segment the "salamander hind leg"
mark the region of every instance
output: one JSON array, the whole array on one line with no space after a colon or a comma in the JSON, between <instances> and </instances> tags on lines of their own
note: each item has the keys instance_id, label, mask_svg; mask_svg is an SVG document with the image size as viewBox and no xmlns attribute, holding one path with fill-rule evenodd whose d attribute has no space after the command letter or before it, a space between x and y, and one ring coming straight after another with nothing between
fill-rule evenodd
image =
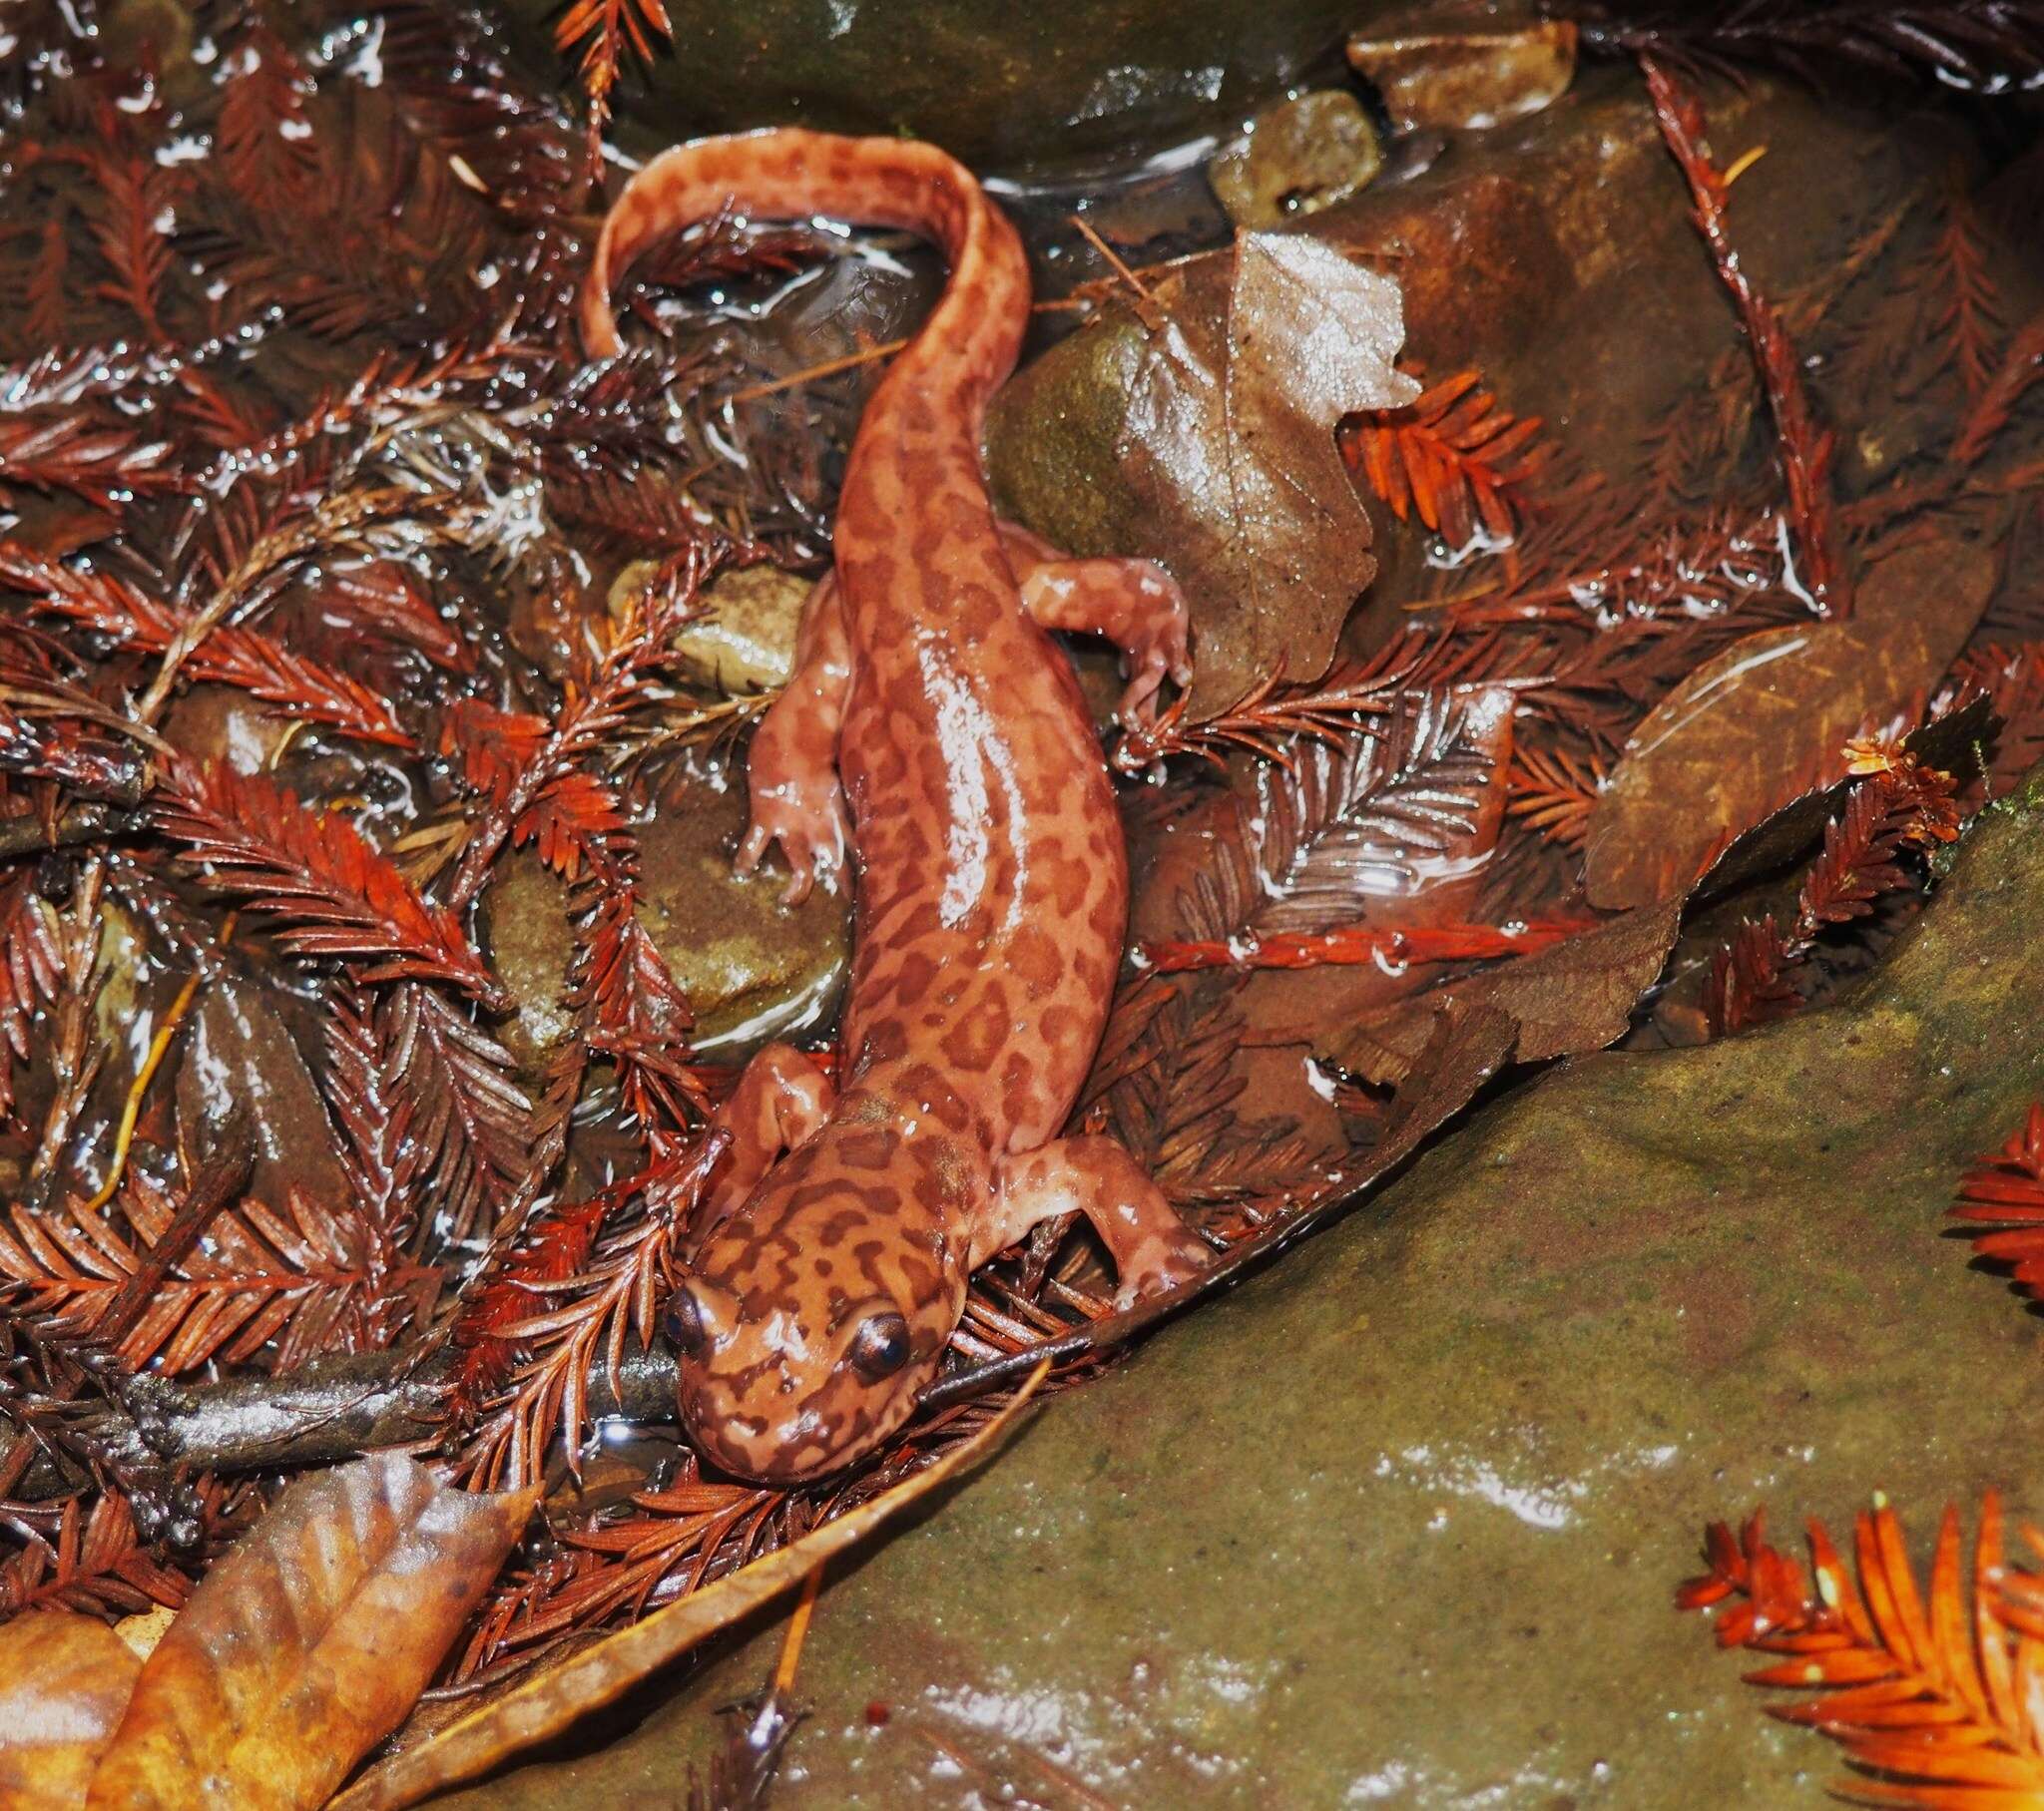
<instances>
[{"instance_id":1,"label":"salamander hind leg","mask_svg":"<svg viewBox=\"0 0 2044 1811\"><path fill-rule=\"evenodd\" d=\"M791 874L784 901L795 906L808 896L818 871L833 872L843 867L847 843L847 810L836 767L838 738L850 677L851 657L833 574L817 584L804 607L790 680L757 727L747 756L751 817L734 865L741 874L753 872L770 844L778 841Z\"/></svg>"},{"instance_id":2,"label":"salamander hind leg","mask_svg":"<svg viewBox=\"0 0 2044 1811\"><path fill-rule=\"evenodd\" d=\"M997 1171L995 1210L988 1248L972 1252L975 1264L1024 1236L1038 1221L1071 1211L1083 1212L1107 1247L1118 1272L1117 1307L1127 1307L1139 1298L1174 1287L1197 1275L1215 1260L1213 1250L1185 1224L1154 1183L1120 1144L1105 1136L1081 1135L1051 1142L1037 1149L1004 1157Z\"/></svg>"},{"instance_id":3,"label":"salamander hind leg","mask_svg":"<svg viewBox=\"0 0 2044 1811\"><path fill-rule=\"evenodd\" d=\"M711 1128L729 1132L732 1144L708 1193L700 1225L704 1233L715 1229L750 1196L780 1155L801 1146L826 1121L836 1098L833 1083L813 1059L787 1044L765 1045L751 1060L731 1096L717 1109Z\"/></svg>"},{"instance_id":4,"label":"salamander hind leg","mask_svg":"<svg viewBox=\"0 0 2044 1811\"><path fill-rule=\"evenodd\" d=\"M1002 541L1025 607L1040 628L1104 636L1122 651L1128 682L1117 712L1125 726L1147 725L1156 719L1158 694L1167 676L1183 687L1193 681L1188 605L1175 579L1153 561L1115 558L1066 559L1041 538L1010 524L1001 524Z\"/></svg>"}]
</instances>

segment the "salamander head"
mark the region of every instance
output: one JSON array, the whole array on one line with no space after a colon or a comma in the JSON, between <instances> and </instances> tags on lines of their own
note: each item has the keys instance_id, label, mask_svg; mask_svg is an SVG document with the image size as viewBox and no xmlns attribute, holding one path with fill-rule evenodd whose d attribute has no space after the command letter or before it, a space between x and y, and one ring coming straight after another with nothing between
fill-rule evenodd
<instances>
[{"instance_id":1,"label":"salamander head","mask_svg":"<svg viewBox=\"0 0 2044 1811\"><path fill-rule=\"evenodd\" d=\"M965 1276L928 1241L907 1237L897 1215L845 1206L841 1196L759 1216L756 1202L708 1242L672 1296L665 1325L679 1356L678 1403L682 1422L697 1449L724 1471L766 1483L790 1484L829 1473L869 1452L907 1419L920 1388L934 1372L964 1306Z\"/></svg>"}]
</instances>

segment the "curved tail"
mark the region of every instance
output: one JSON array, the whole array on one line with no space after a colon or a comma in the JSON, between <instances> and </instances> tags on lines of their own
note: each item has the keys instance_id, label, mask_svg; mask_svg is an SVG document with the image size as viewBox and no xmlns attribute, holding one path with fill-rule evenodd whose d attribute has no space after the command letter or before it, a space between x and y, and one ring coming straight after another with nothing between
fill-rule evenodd
<instances>
[{"instance_id":1,"label":"curved tail","mask_svg":"<svg viewBox=\"0 0 2044 1811\"><path fill-rule=\"evenodd\" d=\"M581 335L591 355L614 356L623 349L611 300L612 285L649 241L726 211L769 219L829 218L919 231L941 244L952 272L943 298L897 363L894 381L951 379L972 393L959 401L981 404L1012 370L1026 324L1029 290L1026 259L1014 229L963 166L933 146L914 141L844 137L798 129L770 129L698 141L663 153L629 181L604 222L580 302Z\"/></svg>"}]
</instances>

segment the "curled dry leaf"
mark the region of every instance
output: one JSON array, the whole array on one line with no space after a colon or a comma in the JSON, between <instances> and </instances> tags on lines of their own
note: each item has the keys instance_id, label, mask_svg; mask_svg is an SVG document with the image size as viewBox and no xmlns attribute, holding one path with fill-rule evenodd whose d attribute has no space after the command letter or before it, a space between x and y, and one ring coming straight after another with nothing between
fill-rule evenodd
<instances>
[{"instance_id":1,"label":"curled dry leaf","mask_svg":"<svg viewBox=\"0 0 2044 1811\"><path fill-rule=\"evenodd\" d=\"M1115 450L1132 490L1143 500L1141 543L1116 550L1165 562L1184 587L1193 613L1197 673L1190 714L1201 719L1221 713L1280 667L1294 681L1315 679L1327 669L1342 621L1375 572L1370 524L1334 441L1334 425L1349 413L1398 407L1419 395L1419 385L1392 367L1405 332L1398 286L1316 239L1279 231L1239 235L1223 296L1212 295L1208 268L1158 284L1152 294L1164 317L1133 360L1128 409Z\"/></svg>"},{"instance_id":2,"label":"curled dry leaf","mask_svg":"<svg viewBox=\"0 0 2044 1811\"><path fill-rule=\"evenodd\" d=\"M91 1775L122 1717L142 1661L110 1626L97 1618L73 1611L52 1609L29 1612L0 1625L0 1811L56 1811L81 1804Z\"/></svg>"},{"instance_id":3,"label":"curled dry leaf","mask_svg":"<svg viewBox=\"0 0 2044 1811\"><path fill-rule=\"evenodd\" d=\"M995 1453L1049 1366L1040 1364L1010 1403L978 1432L913 1477L793 1543L651 1614L638 1623L582 1649L513 1690L375 1765L336 1802L334 1811L394 1811L498 1765L513 1753L553 1736L589 1712L606 1705L695 1645L792 1587L833 1557L853 1547L924 1495Z\"/></svg>"},{"instance_id":4,"label":"curled dry leaf","mask_svg":"<svg viewBox=\"0 0 2044 1811\"><path fill-rule=\"evenodd\" d=\"M322 1805L361 1755L404 1718L532 1513L535 1491L482 1496L449 1489L410 1457L386 1452L292 1484L258 1525L212 1571L149 1658L84 1802L91 1811L212 1802L248 1809Z\"/></svg>"},{"instance_id":5,"label":"curled dry leaf","mask_svg":"<svg viewBox=\"0 0 2044 1811\"><path fill-rule=\"evenodd\" d=\"M1843 777L1846 741L1918 709L1977 622L1997 579L1994 559L1972 543L1935 539L1900 549L1863 576L1853 619L1764 631L1734 644L1669 694L1635 730L1589 825L1585 877L1590 900L1607 909L1649 905L1687 891L1728 842L1803 792Z\"/></svg>"}]
</instances>

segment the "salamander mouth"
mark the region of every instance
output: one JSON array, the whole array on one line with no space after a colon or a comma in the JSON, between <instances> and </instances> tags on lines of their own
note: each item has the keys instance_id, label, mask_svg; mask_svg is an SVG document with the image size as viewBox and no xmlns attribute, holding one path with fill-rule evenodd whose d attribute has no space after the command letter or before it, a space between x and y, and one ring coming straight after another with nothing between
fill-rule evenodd
<instances>
[{"instance_id":1,"label":"salamander mouth","mask_svg":"<svg viewBox=\"0 0 2044 1811\"><path fill-rule=\"evenodd\" d=\"M708 1402L690 1401L685 1383L679 1411L684 1433L701 1458L720 1472L751 1483L778 1487L798 1486L829 1477L866 1457L908 1419L916 1394L912 1387L879 1402L860 1405L864 1412L855 1417L824 1418L821 1425L798 1430L764 1426L759 1418ZM858 1426L839 1426L855 1419Z\"/></svg>"}]
</instances>

